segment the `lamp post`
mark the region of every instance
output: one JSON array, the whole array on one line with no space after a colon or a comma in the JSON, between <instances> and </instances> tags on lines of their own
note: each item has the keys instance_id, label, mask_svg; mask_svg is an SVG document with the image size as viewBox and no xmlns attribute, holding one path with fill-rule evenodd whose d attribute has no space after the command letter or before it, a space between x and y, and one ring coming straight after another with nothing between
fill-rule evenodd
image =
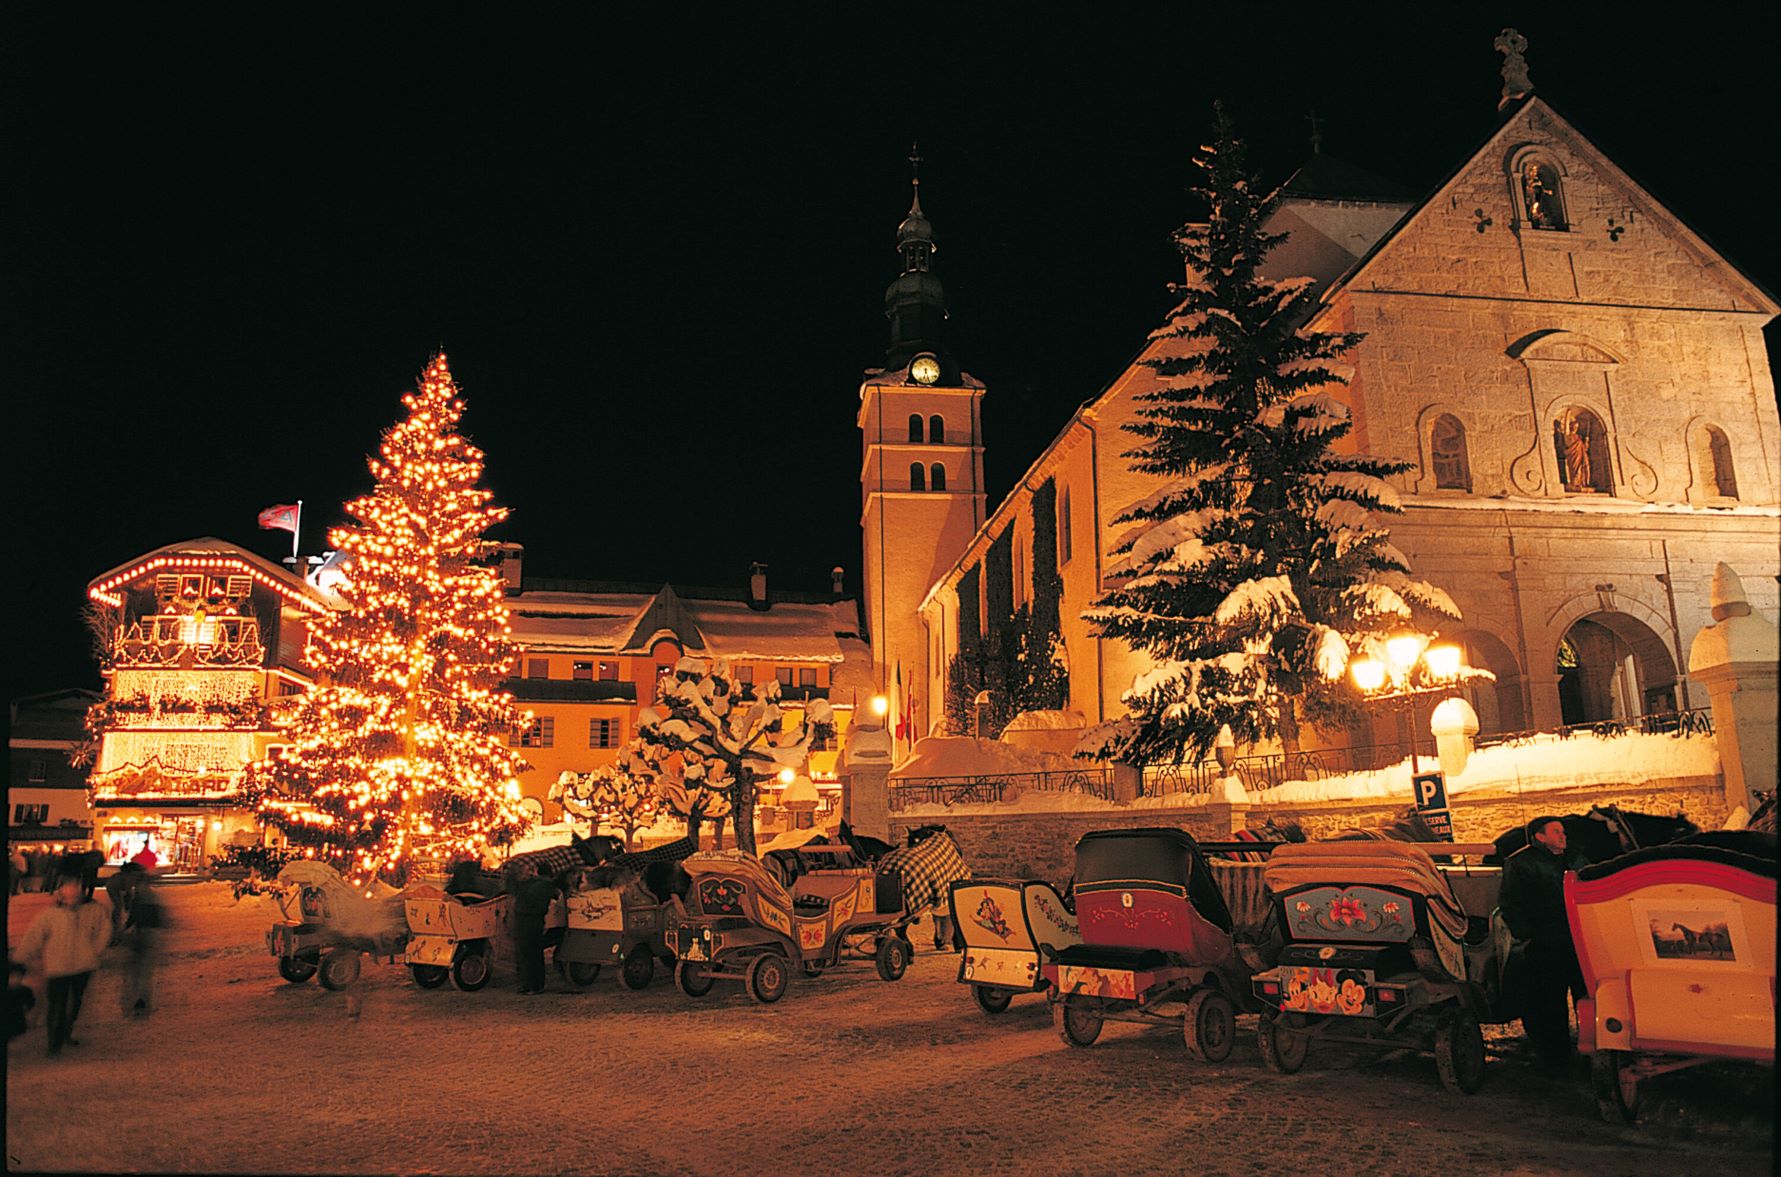
<instances>
[{"instance_id":1,"label":"lamp post","mask_svg":"<svg viewBox=\"0 0 1781 1177\"><path fill-rule=\"evenodd\" d=\"M1422 635L1403 632L1386 640L1384 661L1369 657L1354 659L1349 666L1351 679L1365 697L1390 701L1400 730L1400 740L1407 743L1412 775L1417 771L1417 753L1414 725L1409 716L1415 697L1450 690L1464 677L1463 653L1460 647L1452 644L1430 645Z\"/></svg>"}]
</instances>

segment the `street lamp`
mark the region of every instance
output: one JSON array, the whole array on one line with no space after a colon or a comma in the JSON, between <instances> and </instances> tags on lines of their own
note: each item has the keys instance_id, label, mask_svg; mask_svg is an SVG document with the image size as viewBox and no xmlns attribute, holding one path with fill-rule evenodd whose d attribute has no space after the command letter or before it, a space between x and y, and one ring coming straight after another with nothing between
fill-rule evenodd
<instances>
[{"instance_id":1,"label":"street lamp","mask_svg":"<svg viewBox=\"0 0 1781 1177\"><path fill-rule=\"evenodd\" d=\"M1396 714L1401 739L1407 739L1411 771L1415 773L1417 755L1414 725L1408 717L1416 696L1449 690L1464 677L1463 652L1459 646L1449 643L1431 646L1425 636L1406 632L1389 637L1385 643L1385 661L1363 656L1350 662L1350 676L1355 686L1367 697L1390 701Z\"/></svg>"}]
</instances>

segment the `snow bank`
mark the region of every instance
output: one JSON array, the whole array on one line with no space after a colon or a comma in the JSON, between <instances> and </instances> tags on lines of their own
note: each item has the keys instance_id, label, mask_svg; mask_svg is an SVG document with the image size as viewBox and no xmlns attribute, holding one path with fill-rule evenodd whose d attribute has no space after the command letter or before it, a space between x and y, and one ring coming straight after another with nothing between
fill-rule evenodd
<instances>
[{"instance_id":1,"label":"snow bank","mask_svg":"<svg viewBox=\"0 0 1781 1177\"><path fill-rule=\"evenodd\" d=\"M1604 783L1632 783L1665 778L1718 775L1721 771L1716 742L1712 737L1633 734L1616 736L1576 735L1565 738L1547 734L1511 745L1497 745L1473 752L1462 774L1447 777L1448 796L1493 790L1512 793L1582 787ZM1380 770L1285 784L1276 788L1250 792L1251 800L1259 804L1389 798L1411 800L1409 764L1407 760ZM1432 758L1424 756L1420 764L1424 771L1437 767Z\"/></svg>"},{"instance_id":2,"label":"snow bank","mask_svg":"<svg viewBox=\"0 0 1781 1177\"><path fill-rule=\"evenodd\" d=\"M912 779L942 777L976 777L1006 774L1081 770L1085 765L1065 754L1025 748L979 738L933 736L918 740L910 756L892 770L891 779Z\"/></svg>"},{"instance_id":3,"label":"snow bank","mask_svg":"<svg viewBox=\"0 0 1781 1177\"><path fill-rule=\"evenodd\" d=\"M1020 712L1004 729L1000 739L1002 743L1024 749L1067 755L1072 752L1088 725L1084 714L1074 710L1037 710Z\"/></svg>"}]
</instances>

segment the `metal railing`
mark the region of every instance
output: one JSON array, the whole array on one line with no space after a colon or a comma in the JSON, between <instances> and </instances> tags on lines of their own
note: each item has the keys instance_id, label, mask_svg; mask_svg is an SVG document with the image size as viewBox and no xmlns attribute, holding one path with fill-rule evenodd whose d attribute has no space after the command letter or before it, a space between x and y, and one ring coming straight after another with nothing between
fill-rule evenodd
<instances>
[{"instance_id":1,"label":"metal railing","mask_svg":"<svg viewBox=\"0 0 1781 1177\"><path fill-rule=\"evenodd\" d=\"M1074 792L1109 800L1113 797L1112 770L1107 768L1085 768L1054 771L893 779L889 784L889 811L900 812L917 805L938 805L949 807L959 804L997 802L1026 791Z\"/></svg>"},{"instance_id":2,"label":"metal railing","mask_svg":"<svg viewBox=\"0 0 1781 1177\"><path fill-rule=\"evenodd\" d=\"M1628 734L1713 735L1714 729L1710 707L1686 710L1670 711L1570 725L1554 729L1496 733L1479 737L1475 742L1477 747L1518 743L1542 736L1556 736L1563 738L1580 734L1592 734L1608 736Z\"/></svg>"}]
</instances>

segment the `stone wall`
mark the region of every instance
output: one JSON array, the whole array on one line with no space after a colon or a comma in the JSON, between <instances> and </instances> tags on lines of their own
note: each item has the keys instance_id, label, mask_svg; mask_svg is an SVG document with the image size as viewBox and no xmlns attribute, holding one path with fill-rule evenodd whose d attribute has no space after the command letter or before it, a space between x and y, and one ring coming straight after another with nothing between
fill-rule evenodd
<instances>
[{"instance_id":1,"label":"stone wall","mask_svg":"<svg viewBox=\"0 0 1781 1177\"><path fill-rule=\"evenodd\" d=\"M910 828L938 821L953 834L974 873L984 877L1032 877L1062 883L1074 874L1073 848L1083 834L1101 828L1178 827L1203 840L1227 839L1233 831L1268 819L1299 822L1312 839L1326 838L1350 828L1375 829L1388 825L1407 809L1403 800L1288 804L1248 809L1207 806L1173 809L1149 808L1107 812L893 816L891 835L900 844ZM1729 811L1718 776L1537 792L1522 796L1495 794L1455 798L1453 814L1456 841L1486 841L1543 813L1581 813L1595 804L1613 804L1629 810L1662 814L1683 813L1704 829L1722 826Z\"/></svg>"}]
</instances>

